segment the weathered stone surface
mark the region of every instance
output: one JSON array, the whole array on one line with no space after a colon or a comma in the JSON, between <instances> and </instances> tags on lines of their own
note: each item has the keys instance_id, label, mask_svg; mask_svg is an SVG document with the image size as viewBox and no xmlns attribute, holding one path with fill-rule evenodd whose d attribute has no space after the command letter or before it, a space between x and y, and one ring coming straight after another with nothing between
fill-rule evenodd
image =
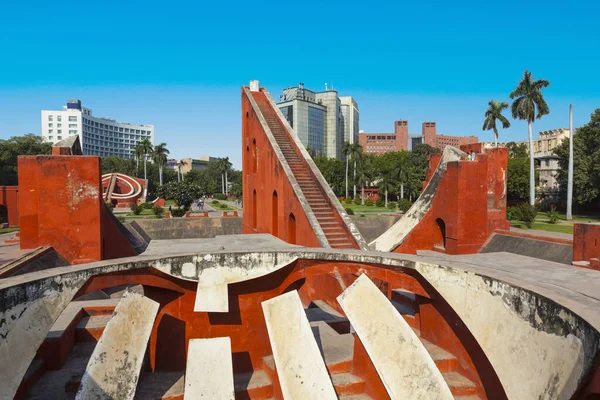
<instances>
[{"instance_id":1,"label":"weathered stone surface","mask_svg":"<svg viewBox=\"0 0 600 400\"><path fill-rule=\"evenodd\" d=\"M555 243L548 241L537 240L528 238L504 235L496 233L480 251L482 253L509 252L511 253L570 265L573 259L573 246L565 244Z\"/></svg>"},{"instance_id":2,"label":"weathered stone surface","mask_svg":"<svg viewBox=\"0 0 600 400\"><path fill-rule=\"evenodd\" d=\"M159 304L134 292L126 292L114 311L113 316L108 323L87 365L76 399L134 399L135 392L145 352Z\"/></svg>"},{"instance_id":3,"label":"weathered stone surface","mask_svg":"<svg viewBox=\"0 0 600 400\"><path fill-rule=\"evenodd\" d=\"M583 321L567 310L541 296L520 288L470 272L426 263L418 263L417 269L447 301L469 329L487 356L510 399L523 400L536 398L551 399L570 399L599 348L598 338Z\"/></svg>"},{"instance_id":4,"label":"weathered stone surface","mask_svg":"<svg viewBox=\"0 0 600 400\"><path fill-rule=\"evenodd\" d=\"M342 307L370 357L391 399L431 400L436 399L453 400L451 392L431 357L412 329L397 311L391 303L371 281L366 275L362 274L357 280L338 297L338 302Z\"/></svg>"},{"instance_id":5,"label":"weathered stone surface","mask_svg":"<svg viewBox=\"0 0 600 400\"><path fill-rule=\"evenodd\" d=\"M291 291L262 303L263 310L282 392L285 399L338 399L325 365L299 297L297 291Z\"/></svg>"},{"instance_id":6,"label":"weathered stone surface","mask_svg":"<svg viewBox=\"0 0 600 400\"><path fill-rule=\"evenodd\" d=\"M235 397L234 390L233 369L231 349L231 341L229 337L218 337L220 338L196 339L189 340L187 363L185 378L185 385L184 400L206 399L217 400L233 400Z\"/></svg>"}]
</instances>

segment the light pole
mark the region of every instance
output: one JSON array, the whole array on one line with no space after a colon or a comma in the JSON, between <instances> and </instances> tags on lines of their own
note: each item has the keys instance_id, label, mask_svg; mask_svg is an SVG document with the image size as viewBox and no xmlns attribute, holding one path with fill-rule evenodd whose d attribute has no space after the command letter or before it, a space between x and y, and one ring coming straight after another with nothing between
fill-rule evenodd
<instances>
[{"instance_id":1,"label":"light pole","mask_svg":"<svg viewBox=\"0 0 600 400\"><path fill-rule=\"evenodd\" d=\"M572 115L572 104L570 105L569 120L569 153L568 176L567 200L566 220L572 220L572 206L573 184L573 138Z\"/></svg>"}]
</instances>

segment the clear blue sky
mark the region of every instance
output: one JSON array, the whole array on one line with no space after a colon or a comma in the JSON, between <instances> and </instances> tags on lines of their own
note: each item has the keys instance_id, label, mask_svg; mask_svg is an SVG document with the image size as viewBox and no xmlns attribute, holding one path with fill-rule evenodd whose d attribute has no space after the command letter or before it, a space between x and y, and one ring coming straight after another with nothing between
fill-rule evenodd
<instances>
[{"instance_id":1,"label":"clear blue sky","mask_svg":"<svg viewBox=\"0 0 600 400\"><path fill-rule=\"evenodd\" d=\"M573 102L575 126L588 122L590 113L600 105L600 2L594 0L562 2L544 0L490 2L478 0L451 2L438 0L378 2L350 1L255 2L155 1L35 1L2 3L0 16L0 139L29 132L40 134L40 109L60 109L67 98L79 98L98 115L126 122L155 124L157 142L166 141L174 157L229 156L237 169L241 166L240 86L258 78L277 100L282 88L302 82L309 88L322 91L325 82L333 83L342 95L353 95L359 103L362 130L369 132L389 132L395 119L409 119L410 133L418 133L423 120L437 120L439 133L455 135L477 135L484 140L492 140L492 133L480 131L488 100L509 101L508 96L527 67L538 77L553 82L544 92L552 113L534 124L534 132L568 125L568 105ZM500 133L505 140L523 140L527 134L526 123L514 121L511 128Z\"/></svg>"}]
</instances>

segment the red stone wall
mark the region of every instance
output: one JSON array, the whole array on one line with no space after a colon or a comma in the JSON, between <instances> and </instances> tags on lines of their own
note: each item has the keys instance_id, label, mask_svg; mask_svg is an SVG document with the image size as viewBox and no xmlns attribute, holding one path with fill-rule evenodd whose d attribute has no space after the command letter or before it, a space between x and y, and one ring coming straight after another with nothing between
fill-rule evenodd
<instances>
[{"instance_id":1,"label":"red stone wall","mask_svg":"<svg viewBox=\"0 0 600 400\"><path fill-rule=\"evenodd\" d=\"M573 261L589 261L593 258L600 258L600 224L575 223L574 225L573 256Z\"/></svg>"},{"instance_id":2,"label":"red stone wall","mask_svg":"<svg viewBox=\"0 0 600 400\"><path fill-rule=\"evenodd\" d=\"M20 243L22 249L31 249L41 246L51 246L62 256L72 264L133 255L133 249L108 216L101 196L100 165L100 158L88 156L20 156L18 162L20 195L19 199L21 238Z\"/></svg>"},{"instance_id":3,"label":"red stone wall","mask_svg":"<svg viewBox=\"0 0 600 400\"><path fill-rule=\"evenodd\" d=\"M396 151L401 151L408 150L408 120L398 120L394 122L394 132L396 136Z\"/></svg>"},{"instance_id":4,"label":"red stone wall","mask_svg":"<svg viewBox=\"0 0 600 400\"><path fill-rule=\"evenodd\" d=\"M298 200L278 158L275 154L259 120L253 109L246 94L242 90L242 147L244 207L243 218L243 233L269 233L285 241L295 244L312 247L320 247L320 244ZM295 224L290 217L291 213L295 217ZM273 192L277 194L276 199Z\"/></svg>"},{"instance_id":5,"label":"red stone wall","mask_svg":"<svg viewBox=\"0 0 600 400\"><path fill-rule=\"evenodd\" d=\"M12 227L19 226L19 217L18 198L19 186L0 186L0 205L6 207L8 215L8 225Z\"/></svg>"},{"instance_id":6,"label":"red stone wall","mask_svg":"<svg viewBox=\"0 0 600 400\"><path fill-rule=\"evenodd\" d=\"M423 143L435 147L436 145L436 123L434 122L423 122L422 127Z\"/></svg>"},{"instance_id":7,"label":"red stone wall","mask_svg":"<svg viewBox=\"0 0 600 400\"><path fill-rule=\"evenodd\" d=\"M414 253L418 250L435 250L451 254L465 254L476 253L495 229L508 229L510 224L506 220L506 197L505 184L508 155L506 149L494 149L485 154L478 154L475 161L460 160L448 163L446 171L440 181L430 209L401 245L393 251L399 253ZM433 154L430 159L430 165L427 175L427 180L431 178L441 158L441 154Z\"/></svg>"}]
</instances>

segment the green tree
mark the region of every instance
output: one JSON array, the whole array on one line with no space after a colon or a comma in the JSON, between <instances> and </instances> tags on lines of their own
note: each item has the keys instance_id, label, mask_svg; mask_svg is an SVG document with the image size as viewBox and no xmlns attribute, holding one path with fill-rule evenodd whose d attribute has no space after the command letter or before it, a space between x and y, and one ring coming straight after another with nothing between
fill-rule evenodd
<instances>
[{"instance_id":1,"label":"green tree","mask_svg":"<svg viewBox=\"0 0 600 400\"><path fill-rule=\"evenodd\" d=\"M419 196L423 188L423 183L426 179L427 171L429 167L429 157L433 154L441 152L442 151L427 144L421 144L414 147L408 154L408 164L410 167L411 171L408 177L406 188L411 201Z\"/></svg>"},{"instance_id":2,"label":"green tree","mask_svg":"<svg viewBox=\"0 0 600 400\"><path fill-rule=\"evenodd\" d=\"M345 141L342 146L342 154L346 157L345 168L345 198L349 197L348 196L348 184L349 162L352 145L349 141Z\"/></svg>"},{"instance_id":3,"label":"green tree","mask_svg":"<svg viewBox=\"0 0 600 400\"><path fill-rule=\"evenodd\" d=\"M549 114L550 110L542 94L542 89L549 86L550 82L542 79L534 80L531 73L526 69L523 74L523 78L518 84L515 90L510 94L510 98L514 99L511 110L514 118L528 121L529 143L529 151L533 154L533 144L532 125L536 118L539 119L543 116ZM530 205L534 205L535 199L534 159L534 157L530 157L530 164L529 199Z\"/></svg>"},{"instance_id":4,"label":"green tree","mask_svg":"<svg viewBox=\"0 0 600 400\"><path fill-rule=\"evenodd\" d=\"M198 185L201 189L202 195L206 195L214 193L217 189L217 184L215 180L208 171L190 170L185 176L185 181Z\"/></svg>"},{"instance_id":5,"label":"green tree","mask_svg":"<svg viewBox=\"0 0 600 400\"><path fill-rule=\"evenodd\" d=\"M2 185L18 185L17 161L19 155L42 155L51 153L51 145L43 140L41 136L30 133L22 136L15 136L5 140L0 140L0 181Z\"/></svg>"},{"instance_id":6,"label":"green tree","mask_svg":"<svg viewBox=\"0 0 600 400\"><path fill-rule=\"evenodd\" d=\"M576 204L580 206L592 205L600 201L600 107L591 114L590 122L581 127L576 129L576 133L573 137L573 198ZM562 199L566 197L568 177L569 141L565 139L553 152L558 156L560 168L558 178L559 186Z\"/></svg>"},{"instance_id":7,"label":"green tree","mask_svg":"<svg viewBox=\"0 0 600 400\"><path fill-rule=\"evenodd\" d=\"M514 200L524 200L528 198L529 186L529 170L530 166L529 161L529 157L519 157L517 158L509 158L507 169L507 194L509 199Z\"/></svg>"},{"instance_id":8,"label":"green tree","mask_svg":"<svg viewBox=\"0 0 600 400\"><path fill-rule=\"evenodd\" d=\"M321 173L333 191L337 196L341 196L344 192L344 162L334 158L328 158L322 155L314 158L314 161Z\"/></svg>"},{"instance_id":9,"label":"green tree","mask_svg":"<svg viewBox=\"0 0 600 400\"><path fill-rule=\"evenodd\" d=\"M515 158L528 157L527 148L526 144L524 143L508 142L506 146L508 150L508 154L509 158Z\"/></svg>"},{"instance_id":10,"label":"green tree","mask_svg":"<svg viewBox=\"0 0 600 400\"><path fill-rule=\"evenodd\" d=\"M201 188L196 184L189 182L170 182L158 188L158 194L166 199L172 199L179 208L189 209L194 199L200 198L203 194Z\"/></svg>"},{"instance_id":11,"label":"green tree","mask_svg":"<svg viewBox=\"0 0 600 400\"><path fill-rule=\"evenodd\" d=\"M354 143L350 145L350 157L353 159L354 165L353 179L354 185L354 197L356 200L356 184L357 162L359 162L363 154L363 150L361 145L357 143Z\"/></svg>"},{"instance_id":12,"label":"green tree","mask_svg":"<svg viewBox=\"0 0 600 400\"><path fill-rule=\"evenodd\" d=\"M364 156L359 166L358 175L358 182L361 188L361 205L365 205L364 189L365 185L370 184L374 177L374 172L368 162L368 158Z\"/></svg>"},{"instance_id":13,"label":"green tree","mask_svg":"<svg viewBox=\"0 0 600 400\"><path fill-rule=\"evenodd\" d=\"M488 104L488 108L485 113L485 118L482 130L494 130L494 138L495 146L498 147L498 136L497 121L501 122L503 128L505 129L510 127L510 123L507 118L502 115L502 111L508 108L508 103L504 102L498 102L490 100Z\"/></svg>"},{"instance_id":14,"label":"green tree","mask_svg":"<svg viewBox=\"0 0 600 400\"><path fill-rule=\"evenodd\" d=\"M154 148L151 142L147 138L143 138L138 144L139 146L139 150L143 157L144 163L144 179L147 180L147 160L148 156L152 154Z\"/></svg>"},{"instance_id":15,"label":"green tree","mask_svg":"<svg viewBox=\"0 0 600 400\"><path fill-rule=\"evenodd\" d=\"M166 165L167 161L167 157L170 152L166 147L166 143L163 142L158 145L154 147L152 154L152 158L154 162L158 167L159 171L159 185L162 186L163 184L163 169Z\"/></svg>"}]
</instances>

